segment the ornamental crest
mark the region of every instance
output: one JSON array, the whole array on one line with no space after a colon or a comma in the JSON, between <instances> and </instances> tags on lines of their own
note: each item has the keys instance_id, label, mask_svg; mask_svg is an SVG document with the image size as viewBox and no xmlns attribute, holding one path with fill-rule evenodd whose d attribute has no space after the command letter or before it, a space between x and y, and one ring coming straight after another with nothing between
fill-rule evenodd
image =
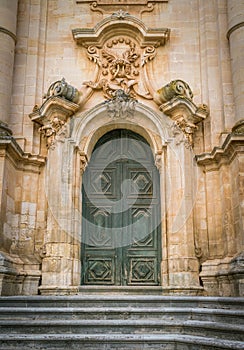
<instances>
[{"instance_id":1,"label":"ornamental crest","mask_svg":"<svg viewBox=\"0 0 244 350\"><path fill-rule=\"evenodd\" d=\"M149 91L147 90L145 86L141 86L139 81L141 68L143 65L142 56L134 41L129 38L123 37L118 37L107 42L104 48L100 50L100 52L93 47L89 47L87 51L88 53L88 57L97 64L98 64L101 70L101 78L96 82L91 81L85 82L83 84L95 90L103 89L104 97L109 99L113 97L116 91L122 89L125 93L135 97L137 94L147 98L152 98ZM153 52L151 57L153 58Z\"/></svg>"},{"instance_id":2,"label":"ornamental crest","mask_svg":"<svg viewBox=\"0 0 244 350\"><path fill-rule=\"evenodd\" d=\"M94 28L89 29L85 28L78 28L73 30L73 36L76 42L86 48L88 59L94 63L95 67L94 71L95 75L93 80L83 82L84 85L91 89L91 91L102 90L105 98L109 99L113 98L118 90L123 90L125 94L129 94L132 97L140 96L147 99L153 99L153 92L148 77L147 66L149 61L153 60L157 53L157 49L160 45L164 45L169 37L169 29L162 28L150 29L146 28L143 22L135 17L124 11L121 10L114 13L102 21Z\"/></svg>"}]
</instances>

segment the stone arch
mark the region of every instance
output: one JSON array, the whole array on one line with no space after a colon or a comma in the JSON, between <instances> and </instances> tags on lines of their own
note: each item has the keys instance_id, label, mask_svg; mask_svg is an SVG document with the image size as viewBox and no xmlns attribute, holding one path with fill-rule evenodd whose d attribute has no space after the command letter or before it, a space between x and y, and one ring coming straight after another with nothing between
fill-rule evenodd
<instances>
[{"instance_id":1,"label":"stone arch","mask_svg":"<svg viewBox=\"0 0 244 350\"><path fill-rule=\"evenodd\" d=\"M76 119L72 134L72 138L75 142L75 144L83 154L85 154L88 160L95 145L99 138L109 131L119 128L128 129L137 133L144 137L149 144L154 155L155 155L162 151L162 147L170 137L168 119L169 118L160 116L154 111L151 108L140 103L135 103L135 112L133 118L127 119L117 119L109 117L107 113L107 108L105 102L96 106L84 114L79 118Z\"/></svg>"}]
</instances>

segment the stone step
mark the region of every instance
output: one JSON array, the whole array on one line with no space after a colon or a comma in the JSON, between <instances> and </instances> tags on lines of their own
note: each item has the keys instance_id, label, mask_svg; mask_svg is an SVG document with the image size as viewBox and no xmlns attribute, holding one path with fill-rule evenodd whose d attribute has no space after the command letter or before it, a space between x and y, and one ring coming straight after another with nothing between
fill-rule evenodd
<instances>
[{"instance_id":1,"label":"stone step","mask_svg":"<svg viewBox=\"0 0 244 350\"><path fill-rule=\"evenodd\" d=\"M244 341L244 325L220 323L220 322L199 321L189 320L183 322L175 321L154 320L150 319L132 320L121 320L117 319L113 320L84 320L30 320L26 321L20 320L0 320L0 334L28 334L70 334L68 333L77 334L133 334L172 334L170 333L180 334L220 338L230 340Z\"/></svg>"},{"instance_id":2,"label":"stone step","mask_svg":"<svg viewBox=\"0 0 244 350\"><path fill-rule=\"evenodd\" d=\"M97 349L102 350L113 349L123 350L132 349L137 350L144 349L157 350L161 349L174 350L214 350L229 349L244 350L244 343L237 341L207 337L203 337L177 334L84 334L34 334L36 335L26 334L18 335L14 334L0 335L0 348L3 350L13 350L17 349L32 350L41 350L45 349L50 350L56 350L67 349L71 350L84 349L94 350Z\"/></svg>"},{"instance_id":3,"label":"stone step","mask_svg":"<svg viewBox=\"0 0 244 350\"><path fill-rule=\"evenodd\" d=\"M49 320L58 319L136 319L156 319L160 318L162 320L179 320L183 321L192 319L195 320L205 320L217 322L226 322L232 324L236 323L240 324L244 324L244 310L215 309L207 308L171 307L131 307L128 303L128 307L15 307L0 307L0 320L19 319L19 320L38 319L51 319Z\"/></svg>"},{"instance_id":4,"label":"stone step","mask_svg":"<svg viewBox=\"0 0 244 350\"><path fill-rule=\"evenodd\" d=\"M119 294L115 295L93 294L81 294L83 295L69 296L26 296L4 297L0 297L0 307L12 307L13 305L16 307L81 307L104 307L108 306L117 307L117 306L126 307L129 305L133 307L177 307L200 308L210 308L233 309L244 310L244 298L218 297L206 297L172 296L139 295L129 295Z\"/></svg>"}]
</instances>

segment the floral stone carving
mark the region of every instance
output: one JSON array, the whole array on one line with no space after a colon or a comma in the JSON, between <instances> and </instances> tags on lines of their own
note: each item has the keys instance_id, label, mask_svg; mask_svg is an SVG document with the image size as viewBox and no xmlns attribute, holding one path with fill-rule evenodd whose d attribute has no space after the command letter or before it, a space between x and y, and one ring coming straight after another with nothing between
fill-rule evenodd
<instances>
[{"instance_id":1,"label":"floral stone carving","mask_svg":"<svg viewBox=\"0 0 244 350\"><path fill-rule=\"evenodd\" d=\"M137 101L127 94L122 90L117 90L114 97L113 98L106 101L105 102L107 106L108 115L112 118L115 119L126 119L133 118L135 109L135 104Z\"/></svg>"},{"instance_id":2,"label":"floral stone carving","mask_svg":"<svg viewBox=\"0 0 244 350\"><path fill-rule=\"evenodd\" d=\"M193 146L193 137L194 133L197 128L197 124L205 119L209 114L209 108L205 105L201 105L197 106L192 102L193 95L192 91L187 83L181 80L174 80L157 91L154 95L154 101L159 105L160 105L159 109L169 116L174 122L172 128L173 136L177 137L177 143L184 141L187 148Z\"/></svg>"},{"instance_id":3,"label":"floral stone carving","mask_svg":"<svg viewBox=\"0 0 244 350\"><path fill-rule=\"evenodd\" d=\"M142 21L124 11L121 10L114 13L97 24L95 28L88 29L84 28L76 29L72 30L75 41L86 48L88 57L96 65L95 78L91 81L86 81L82 83L92 90L102 90L105 98L110 99L114 97L115 91L123 89L125 93L134 97L139 96L148 99L153 99L153 90L148 78L147 67L148 63L156 57L156 50L160 45L164 45L169 38L169 29L162 28L152 29L148 29Z\"/></svg>"},{"instance_id":4,"label":"floral stone carving","mask_svg":"<svg viewBox=\"0 0 244 350\"><path fill-rule=\"evenodd\" d=\"M45 100L41 107L35 106L33 109L33 113L29 114L31 120L39 125L39 131L43 136L46 140L46 144L47 148L54 149L56 141L63 141L68 135L68 127L67 123L71 116L78 110L80 106L76 103L79 99L79 94L78 90L67 83L64 78L63 79L55 82L50 85L47 92L44 96Z\"/></svg>"}]
</instances>

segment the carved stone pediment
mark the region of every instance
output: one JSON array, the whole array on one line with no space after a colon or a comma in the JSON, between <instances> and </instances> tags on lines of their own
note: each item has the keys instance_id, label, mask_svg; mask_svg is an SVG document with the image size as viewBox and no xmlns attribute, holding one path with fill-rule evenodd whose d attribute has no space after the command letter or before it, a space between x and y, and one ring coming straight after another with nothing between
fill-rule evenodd
<instances>
[{"instance_id":1,"label":"carved stone pediment","mask_svg":"<svg viewBox=\"0 0 244 350\"><path fill-rule=\"evenodd\" d=\"M31 120L39 125L39 130L46 140L47 148L53 148L57 140L62 141L68 134L67 122L72 115L78 110L80 106L76 103L72 102L74 101L78 102L79 95L78 90L67 84L64 79L61 80L51 84L45 97L46 99L41 107L35 106L32 113L28 116L32 119Z\"/></svg>"},{"instance_id":2,"label":"carved stone pediment","mask_svg":"<svg viewBox=\"0 0 244 350\"><path fill-rule=\"evenodd\" d=\"M119 10L100 22L93 28L81 28L73 29L72 33L76 43L86 48L88 58L93 62L96 67L95 75L93 80L84 82L84 83L91 91L98 90L102 90L105 98L109 99L114 97L115 91L122 89L125 93L135 97L140 96L147 99L153 99L153 90L148 78L147 65L156 56L158 47L165 44L169 38L170 30L166 28L157 28L155 29L147 28L143 22L125 11Z\"/></svg>"},{"instance_id":3,"label":"carved stone pediment","mask_svg":"<svg viewBox=\"0 0 244 350\"><path fill-rule=\"evenodd\" d=\"M154 101L159 105L159 109L165 114L169 116L174 122L172 129L174 135L179 135L179 132L183 132L185 139L185 145L189 147L193 146L193 134L197 128L197 124L205 119L209 114L209 110L207 105L196 106L192 100L193 94L188 84L181 80L174 80L157 91L154 95Z\"/></svg>"}]
</instances>

